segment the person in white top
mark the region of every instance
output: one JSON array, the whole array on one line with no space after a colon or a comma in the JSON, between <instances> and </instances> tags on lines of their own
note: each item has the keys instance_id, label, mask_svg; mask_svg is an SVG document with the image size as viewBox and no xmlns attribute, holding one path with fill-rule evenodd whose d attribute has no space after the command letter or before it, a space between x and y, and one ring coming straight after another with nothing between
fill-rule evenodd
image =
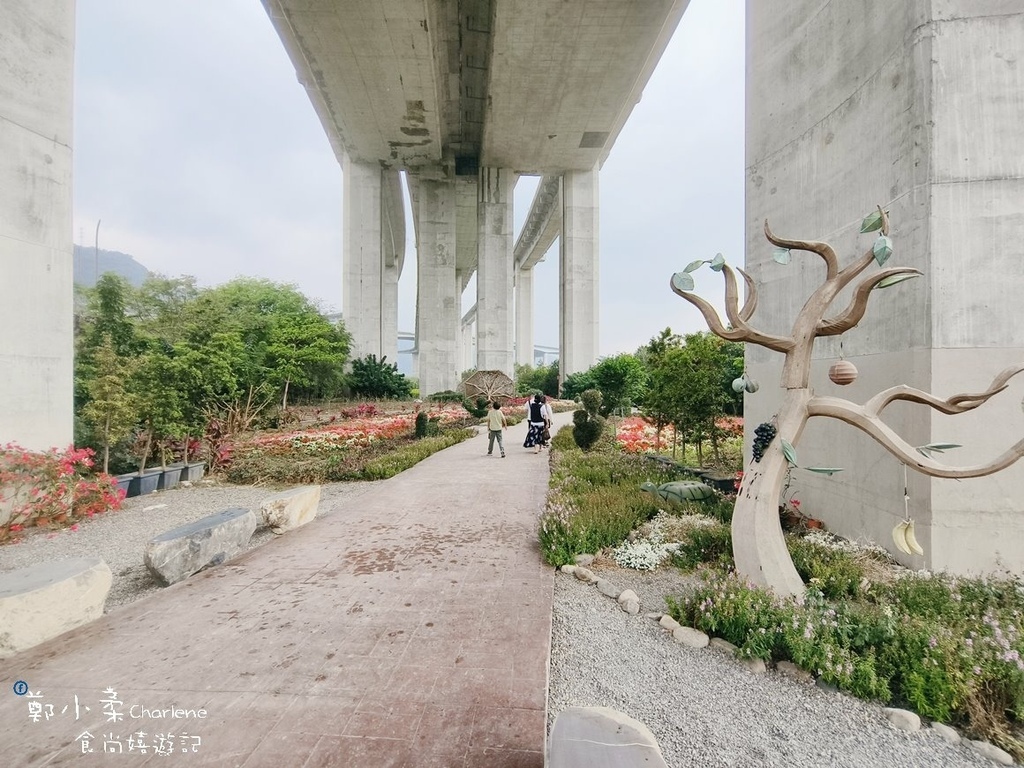
<instances>
[{"instance_id":1,"label":"person in white top","mask_svg":"<svg viewBox=\"0 0 1024 768\"><path fill-rule=\"evenodd\" d=\"M528 448L533 447L535 453L539 453L544 441L542 436L547 424L543 411L542 395L537 394L532 401L526 402L526 417L528 421L528 431L526 439L524 443L524 448Z\"/></svg>"}]
</instances>

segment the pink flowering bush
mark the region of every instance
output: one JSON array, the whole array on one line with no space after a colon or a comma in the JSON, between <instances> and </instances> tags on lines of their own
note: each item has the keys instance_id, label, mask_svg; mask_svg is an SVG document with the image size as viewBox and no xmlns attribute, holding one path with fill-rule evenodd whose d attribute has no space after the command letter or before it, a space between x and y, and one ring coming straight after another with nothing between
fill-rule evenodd
<instances>
[{"instance_id":1,"label":"pink flowering bush","mask_svg":"<svg viewBox=\"0 0 1024 768\"><path fill-rule=\"evenodd\" d=\"M28 451L13 442L0 447L0 541L14 537L25 528L61 525L120 508L125 494L110 475L93 473L93 450L70 447L63 450L53 449L43 452Z\"/></svg>"}]
</instances>

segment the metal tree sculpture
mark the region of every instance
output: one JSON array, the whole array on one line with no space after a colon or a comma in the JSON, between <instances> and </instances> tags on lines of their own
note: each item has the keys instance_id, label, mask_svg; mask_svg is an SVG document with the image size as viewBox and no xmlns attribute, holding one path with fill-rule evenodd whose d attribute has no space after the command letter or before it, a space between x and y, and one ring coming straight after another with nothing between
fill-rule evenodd
<instances>
[{"instance_id":1,"label":"metal tree sculpture","mask_svg":"<svg viewBox=\"0 0 1024 768\"><path fill-rule=\"evenodd\" d=\"M882 411L894 401L903 400L925 405L946 414L958 414L974 409L1005 388L1010 378L1024 370L1024 366L1011 367L998 374L986 391L976 394L960 394L943 399L903 384L878 393L862 406L841 398L814 395L808 385L813 344L817 337L838 335L856 326L863 317L872 291L922 274L916 269L901 267L883 269L860 279L846 308L836 316L824 317L838 294L876 262L881 267L892 253L887 214L881 209L865 218L860 232L882 231L870 250L853 263L840 270L836 252L825 242L783 239L773 234L766 219L765 235L777 248L774 259L788 264L791 249L817 254L826 264L826 279L799 311L790 336L778 336L757 331L748 324L757 304L757 290L750 276L744 270L731 268L720 254L710 261L695 261L671 279L672 291L698 307L712 331L724 339L756 344L786 355L780 384L785 391L781 407L774 419L778 438L772 440L759 460L748 467L738 494L731 528L736 570L754 583L771 588L778 594L801 598L805 587L793 564L780 525L778 504L788 470L795 462L793 451L809 418L816 416L836 418L865 432L907 466L932 477L963 478L983 476L1008 467L1024 455L1024 439L987 464L957 468L944 466L903 440L881 418ZM705 300L691 292L695 286L690 273L706 263L725 276L725 312L731 327L725 327L714 308ZM736 271L743 277L747 290L746 300L740 308Z\"/></svg>"},{"instance_id":2,"label":"metal tree sculpture","mask_svg":"<svg viewBox=\"0 0 1024 768\"><path fill-rule=\"evenodd\" d=\"M512 379L502 372L495 370L475 371L462 385L467 398L474 399L481 397L489 401L508 399L515 396L515 385Z\"/></svg>"}]
</instances>

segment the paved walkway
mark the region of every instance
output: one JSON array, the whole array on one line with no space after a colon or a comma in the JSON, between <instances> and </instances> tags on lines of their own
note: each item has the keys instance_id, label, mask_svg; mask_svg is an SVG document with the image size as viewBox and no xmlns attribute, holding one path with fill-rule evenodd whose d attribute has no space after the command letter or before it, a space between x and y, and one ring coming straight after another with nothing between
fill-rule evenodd
<instances>
[{"instance_id":1,"label":"paved walkway","mask_svg":"<svg viewBox=\"0 0 1024 768\"><path fill-rule=\"evenodd\" d=\"M168 765L283 768L324 766L446 768L540 768L543 764L553 571L541 561L534 528L548 487L547 455L524 450L525 423L506 431L508 459L485 456L486 436L479 436L433 456L331 514L230 562L109 614L94 623L0 663L0 766L107 766ZM14 695L13 686L20 679L41 696L45 716L37 723L28 718L30 697ZM206 709L206 718L150 718L140 710ZM124 719L111 723L100 702L114 689ZM156 754L156 745L173 744L174 755ZM90 753L83 754L83 734L91 734Z\"/></svg>"}]
</instances>

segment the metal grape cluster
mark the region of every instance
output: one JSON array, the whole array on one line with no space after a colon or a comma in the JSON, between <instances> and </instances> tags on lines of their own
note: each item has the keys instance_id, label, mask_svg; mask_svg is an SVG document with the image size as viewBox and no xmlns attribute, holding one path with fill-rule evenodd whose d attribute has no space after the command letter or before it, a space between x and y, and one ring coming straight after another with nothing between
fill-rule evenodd
<instances>
[{"instance_id":1,"label":"metal grape cluster","mask_svg":"<svg viewBox=\"0 0 1024 768\"><path fill-rule=\"evenodd\" d=\"M772 424L767 422L759 425L756 429L752 452L754 461L759 463L763 456L766 448L770 445L777 433L776 427Z\"/></svg>"}]
</instances>

